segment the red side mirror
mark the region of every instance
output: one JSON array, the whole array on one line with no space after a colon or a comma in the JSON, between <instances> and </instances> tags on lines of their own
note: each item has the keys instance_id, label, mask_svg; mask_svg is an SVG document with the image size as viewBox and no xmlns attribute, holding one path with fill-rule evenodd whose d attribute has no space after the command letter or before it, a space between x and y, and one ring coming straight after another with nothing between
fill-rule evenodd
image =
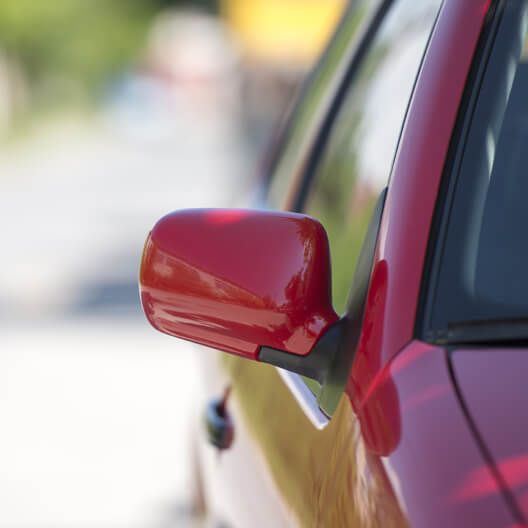
<instances>
[{"instance_id":1,"label":"red side mirror","mask_svg":"<svg viewBox=\"0 0 528 528\"><path fill-rule=\"evenodd\" d=\"M303 215L279 212L235 210L183 210L164 217L156 225L147 239L141 265L140 280L141 301L147 318L156 329L168 334L257 360L262 348L297 356L307 356L323 334L338 318L332 307L329 246L324 228L316 220Z\"/></svg>"}]
</instances>

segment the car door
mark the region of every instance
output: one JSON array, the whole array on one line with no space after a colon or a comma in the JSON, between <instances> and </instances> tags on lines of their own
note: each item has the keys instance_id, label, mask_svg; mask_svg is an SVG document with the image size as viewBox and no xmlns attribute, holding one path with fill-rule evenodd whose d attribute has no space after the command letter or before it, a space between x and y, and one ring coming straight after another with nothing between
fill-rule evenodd
<instances>
[{"instance_id":1,"label":"car door","mask_svg":"<svg viewBox=\"0 0 528 528\"><path fill-rule=\"evenodd\" d=\"M379 2L355 2L347 11L333 41L313 75L284 133L275 158L270 167L268 200L269 206L306 212L320 220L328 232L332 257L334 307L345 316L353 336L349 357L353 355L362 322L362 309L370 279L370 268L392 164L415 81L441 6L442 0L395 0ZM359 429L348 398L340 399L351 364L343 364L336 391L272 367L223 356L208 385L215 397L225 384L232 384L233 394L229 406L236 423L236 439L233 447L218 459L206 454L209 475L214 474L208 495L223 519L234 526L276 526L297 523L303 526L399 526L405 524L404 518L382 474L371 471ZM369 365L371 375L383 365Z\"/></svg>"}]
</instances>

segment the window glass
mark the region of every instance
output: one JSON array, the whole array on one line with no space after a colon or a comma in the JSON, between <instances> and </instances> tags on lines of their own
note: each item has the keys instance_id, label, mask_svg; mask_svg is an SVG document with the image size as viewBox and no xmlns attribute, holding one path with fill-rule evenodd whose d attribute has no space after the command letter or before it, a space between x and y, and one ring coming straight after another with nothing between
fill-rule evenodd
<instances>
[{"instance_id":1,"label":"window glass","mask_svg":"<svg viewBox=\"0 0 528 528\"><path fill-rule=\"evenodd\" d=\"M361 27L367 22L376 10L381 0L358 0L350 2L336 31L326 51L304 86L299 102L294 111L281 138L281 148L272 170L268 201L269 205L276 208L290 208L289 199L294 191L294 184L302 175L305 162L327 110L332 101L346 71L350 56Z\"/></svg>"},{"instance_id":2,"label":"window glass","mask_svg":"<svg viewBox=\"0 0 528 528\"><path fill-rule=\"evenodd\" d=\"M526 233L528 222L528 23L528 0L511 0L505 4L503 16L485 73L456 180L443 252L439 242L436 258L438 273L433 306L433 325L439 334L447 336L451 329L467 322L485 322L499 319L528 318L528 247Z\"/></svg>"},{"instance_id":3,"label":"window glass","mask_svg":"<svg viewBox=\"0 0 528 528\"><path fill-rule=\"evenodd\" d=\"M322 222L328 233L331 247L333 292L334 306L339 313L344 311L358 257L376 201L381 191L387 184L403 121L428 40L441 4L441 0L397 0L386 15L346 95L332 129L315 175L305 211Z\"/></svg>"}]
</instances>

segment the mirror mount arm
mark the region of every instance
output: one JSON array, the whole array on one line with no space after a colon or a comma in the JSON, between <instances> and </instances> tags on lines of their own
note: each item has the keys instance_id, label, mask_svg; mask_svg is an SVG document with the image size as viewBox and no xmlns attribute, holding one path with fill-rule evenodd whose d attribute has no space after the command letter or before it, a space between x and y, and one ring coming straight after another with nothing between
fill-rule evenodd
<instances>
[{"instance_id":1,"label":"mirror mount arm","mask_svg":"<svg viewBox=\"0 0 528 528\"><path fill-rule=\"evenodd\" d=\"M259 354L259 361L273 365L309 378L316 381L322 386L327 384L332 374L333 368L340 353L344 335L344 318L342 318L327 329L314 346L311 352L307 356L302 356L279 350L267 347L261 347Z\"/></svg>"}]
</instances>

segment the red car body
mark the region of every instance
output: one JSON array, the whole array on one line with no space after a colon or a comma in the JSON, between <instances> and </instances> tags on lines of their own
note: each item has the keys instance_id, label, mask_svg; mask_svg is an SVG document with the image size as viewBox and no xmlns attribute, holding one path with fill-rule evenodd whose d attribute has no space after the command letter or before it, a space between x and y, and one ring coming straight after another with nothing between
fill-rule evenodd
<instances>
[{"instance_id":1,"label":"red car body","mask_svg":"<svg viewBox=\"0 0 528 528\"><path fill-rule=\"evenodd\" d=\"M528 370L526 350L468 350L429 344L417 338L416 325L434 217L450 147L481 33L492 6L491 0L444 0L415 87L395 159L376 244L358 345L346 384L347 408L340 407L337 420L358 424L357 432L352 425L346 434L315 430L305 433L311 425L289 432L290 450L303 449L306 442L316 454L323 434L332 446L323 454L336 458L327 471L318 465L320 488L298 502L315 505L312 512L300 516L280 484L281 470L264 446L266 439L247 426L248 414L241 410L236 390L230 409L237 430L233 447L216 458L205 444L198 450L208 505L215 517L235 526L277 526L298 523L314 526L350 526L353 518L357 526L412 526L432 528L483 526L510 528L525 525L528 514L528 460L525 447L528 430L522 415L528 389L520 376ZM229 336L229 326L224 329L227 341L206 332L231 317L232 302L209 305L196 303L217 294L195 285L161 284L153 274L151 246L147 245L141 278L143 301L149 319L160 330L256 359L258 350L240 345L249 329L241 328ZM276 310L283 292L274 292L263 276L265 267L273 267L272 259L254 273L248 273L234 248L248 239L254 255L269 255L269 246L259 247L255 230L266 228L253 225L219 243L224 250L208 248L196 267L204 276L221 277L247 291L269 290ZM312 339L291 340L281 348L292 354L306 355L320 334L337 319L326 298L329 286L320 284L312 304L321 303L316 310L321 316L317 330L306 330L306 323L290 323ZM176 240L194 255L186 260L195 264L199 245L185 246L176 228L166 222L155 229L148 244L155 244L160 229L168 230L164 240ZM280 338L269 334L269 313L259 327L252 325L254 340L263 346L280 347ZM211 395L219 394L223 385L239 375L232 369L221 375L215 366L207 384ZM172 309L173 300L159 291L188 296L189 312ZM342 441L354 444L355 468L339 458ZM257 308L239 291L237 310ZM204 232L197 222L186 231L198 241ZM303 494L301 482L313 470L293 468ZM324 242L315 266L327 266ZM298 297L289 297L290 303L302 303L305 293L297 291ZM279 241L272 254L288 245L289 241ZM332 514L327 516L324 509L332 503ZM200 326L203 339L191 327Z\"/></svg>"}]
</instances>

